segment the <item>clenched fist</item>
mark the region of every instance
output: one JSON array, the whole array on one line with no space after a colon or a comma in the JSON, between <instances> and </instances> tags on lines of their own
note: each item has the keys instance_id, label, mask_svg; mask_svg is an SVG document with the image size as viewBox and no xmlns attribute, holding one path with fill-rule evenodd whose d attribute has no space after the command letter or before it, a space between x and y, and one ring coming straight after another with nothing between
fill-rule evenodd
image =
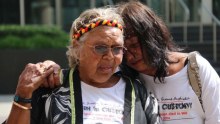
<instances>
[{"instance_id":1,"label":"clenched fist","mask_svg":"<svg viewBox=\"0 0 220 124\"><path fill-rule=\"evenodd\" d=\"M16 90L16 94L23 98L31 98L34 91L41 86L42 87L48 87L52 88L56 87L60 85L59 76L59 74L60 66L53 62L54 61L47 60L47 61L36 63L38 64L33 64L31 63L27 64L25 68L19 77L19 78Z\"/></svg>"}]
</instances>

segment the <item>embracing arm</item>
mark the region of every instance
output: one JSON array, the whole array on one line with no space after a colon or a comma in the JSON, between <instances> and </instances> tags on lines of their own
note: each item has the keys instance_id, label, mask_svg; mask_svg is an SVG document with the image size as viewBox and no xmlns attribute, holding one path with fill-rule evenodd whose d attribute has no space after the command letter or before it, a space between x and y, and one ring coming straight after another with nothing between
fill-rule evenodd
<instances>
[{"instance_id":1,"label":"embracing arm","mask_svg":"<svg viewBox=\"0 0 220 124\"><path fill-rule=\"evenodd\" d=\"M55 84L52 85L47 83L50 80L52 80L52 78L49 78L52 73L53 75L54 69L54 68L55 67L51 66L46 67L45 64L39 63L37 64L28 64L23 71L19 77L15 95L19 96L19 97L27 99L31 99L32 98L32 94L35 90L41 86L48 87L54 87ZM15 102L14 101L8 118L6 122L6 124L30 124L31 117L30 113L31 114L30 110L31 108L31 103ZM53 82L55 82L56 79L53 78ZM51 76L54 77L54 76L55 75Z\"/></svg>"}]
</instances>

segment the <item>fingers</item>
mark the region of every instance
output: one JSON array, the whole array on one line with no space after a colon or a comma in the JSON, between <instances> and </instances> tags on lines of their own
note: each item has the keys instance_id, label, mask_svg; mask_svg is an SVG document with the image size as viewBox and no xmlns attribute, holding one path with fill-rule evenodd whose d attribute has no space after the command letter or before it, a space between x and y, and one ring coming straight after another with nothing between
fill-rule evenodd
<instances>
[{"instance_id":1,"label":"fingers","mask_svg":"<svg viewBox=\"0 0 220 124\"><path fill-rule=\"evenodd\" d=\"M16 90L16 94L17 94L24 97L25 98L30 98L32 95L33 91L34 91L41 86L44 87L48 87L52 88L56 87L60 85L59 80L59 74L60 66L55 63L55 65L53 62L49 61L49 63L47 60L46 64L41 62L34 64L31 63L27 64L25 68L22 72L19 77L18 84Z\"/></svg>"},{"instance_id":2,"label":"fingers","mask_svg":"<svg viewBox=\"0 0 220 124\"><path fill-rule=\"evenodd\" d=\"M46 85L48 84L44 82L47 82L47 77L51 74L52 74L54 70L52 69L54 68L49 68L49 69L44 71L42 74L31 78L31 81L34 88L37 88L43 84Z\"/></svg>"},{"instance_id":3,"label":"fingers","mask_svg":"<svg viewBox=\"0 0 220 124\"><path fill-rule=\"evenodd\" d=\"M25 97L29 97L33 95L32 94L34 90L35 89L39 88L37 87L35 87L32 85L33 81L32 83L32 78L37 77L39 75L36 70L37 70L37 68L36 64L28 63L30 64L27 64L19 77L18 84L17 83L16 93L20 95L21 96Z\"/></svg>"},{"instance_id":4,"label":"fingers","mask_svg":"<svg viewBox=\"0 0 220 124\"><path fill-rule=\"evenodd\" d=\"M25 92L30 92L30 93L37 89L39 86L44 87L48 88L48 87L52 88L60 86L59 74L60 66L52 61L44 61L46 62L41 62L34 64L31 63L27 64L24 70L21 74L19 78L19 82L17 88L18 86L18 91L22 91L19 89L24 89Z\"/></svg>"},{"instance_id":5,"label":"fingers","mask_svg":"<svg viewBox=\"0 0 220 124\"><path fill-rule=\"evenodd\" d=\"M46 81L41 84L40 87L43 87L48 88L49 86L47 79Z\"/></svg>"},{"instance_id":6,"label":"fingers","mask_svg":"<svg viewBox=\"0 0 220 124\"><path fill-rule=\"evenodd\" d=\"M56 71L54 71L54 77L55 87L60 86L61 85L60 78L60 73L62 73L60 69Z\"/></svg>"},{"instance_id":7,"label":"fingers","mask_svg":"<svg viewBox=\"0 0 220 124\"><path fill-rule=\"evenodd\" d=\"M42 74L48 69L47 65L45 63L40 62L36 64L37 70L36 72L39 76ZM49 87L49 85L47 79L44 80L43 83L40 85L41 87L46 87L46 88ZM47 78L47 77L46 78Z\"/></svg>"},{"instance_id":8,"label":"fingers","mask_svg":"<svg viewBox=\"0 0 220 124\"><path fill-rule=\"evenodd\" d=\"M57 70L58 71L54 70L54 72L47 77L47 82L45 82L43 86L46 87L54 88L60 86L61 84L60 85L60 81L59 77L60 79L59 75L59 71Z\"/></svg>"},{"instance_id":9,"label":"fingers","mask_svg":"<svg viewBox=\"0 0 220 124\"><path fill-rule=\"evenodd\" d=\"M51 66L55 69L58 69L59 71L60 67L57 63L56 63L50 60L47 60L43 62L43 65L48 68Z\"/></svg>"},{"instance_id":10,"label":"fingers","mask_svg":"<svg viewBox=\"0 0 220 124\"><path fill-rule=\"evenodd\" d=\"M48 80L48 84L50 88L54 88L55 84L54 77L54 73L53 73L49 75L47 79L48 79L47 82Z\"/></svg>"},{"instance_id":11,"label":"fingers","mask_svg":"<svg viewBox=\"0 0 220 124\"><path fill-rule=\"evenodd\" d=\"M61 84L60 85L59 74L60 66L54 62L50 60L47 60L43 62L44 66L46 66L48 68L53 68L54 69L54 73L49 75L47 78L47 83L45 83L44 82L43 87L48 87L52 88L60 86Z\"/></svg>"},{"instance_id":12,"label":"fingers","mask_svg":"<svg viewBox=\"0 0 220 124\"><path fill-rule=\"evenodd\" d=\"M44 63L40 62L36 64L37 71L36 69L37 72L35 72L41 74L45 72L48 68Z\"/></svg>"}]
</instances>

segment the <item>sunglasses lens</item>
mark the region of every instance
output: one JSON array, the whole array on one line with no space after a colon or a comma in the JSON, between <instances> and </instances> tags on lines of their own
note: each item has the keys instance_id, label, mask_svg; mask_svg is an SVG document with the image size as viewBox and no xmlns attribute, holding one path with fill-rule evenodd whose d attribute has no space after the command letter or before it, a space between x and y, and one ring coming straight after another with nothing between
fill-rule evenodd
<instances>
[{"instance_id":1,"label":"sunglasses lens","mask_svg":"<svg viewBox=\"0 0 220 124\"><path fill-rule=\"evenodd\" d=\"M112 51L114 55L123 54L123 47L114 47L113 46Z\"/></svg>"},{"instance_id":2,"label":"sunglasses lens","mask_svg":"<svg viewBox=\"0 0 220 124\"><path fill-rule=\"evenodd\" d=\"M94 46L94 49L97 54L103 55L108 53L109 52L109 48L110 48L113 55L123 54L124 52L123 53L124 49L124 48L120 46L116 46L111 48L107 46L103 45L96 45L98 46Z\"/></svg>"},{"instance_id":3,"label":"sunglasses lens","mask_svg":"<svg viewBox=\"0 0 220 124\"><path fill-rule=\"evenodd\" d=\"M95 46L95 52L102 55L107 53L108 51L108 47L103 45L99 45Z\"/></svg>"}]
</instances>

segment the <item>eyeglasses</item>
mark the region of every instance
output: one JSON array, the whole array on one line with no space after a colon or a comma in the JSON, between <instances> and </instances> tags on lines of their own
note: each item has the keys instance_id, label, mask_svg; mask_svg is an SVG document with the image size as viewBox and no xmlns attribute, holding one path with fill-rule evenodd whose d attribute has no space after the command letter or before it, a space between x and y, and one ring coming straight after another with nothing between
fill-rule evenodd
<instances>
[{"instance_id":1,"label":"eyeglasses","mask_svg":"<svg viewBox=\"0 0 220 124\"><path fill-rule=\"evenodd\" d=\"M127 48L126 52L124 54L130 53L131 54L137 54L135 53L141 49L141 48L140 44L137 42L135 42L130 44L125 48Z\"/></svg>"},{"instance_id":2,"label":"eyeglasses","mask_svg":"<svg viewBox=\"0 0 220 124\"><path fill-rule=\"evenodd\" d=\"M110 51L114 54L112 55L116 55L123 54L126 49L125 47L121 46L116 46L110 47L106 45L93 45L95 46L87 44L86 43L87 46L92 47L95 53L99 55L104 55L108 53L110 48L112 50Z\"/></svg>"}]
</instances>

